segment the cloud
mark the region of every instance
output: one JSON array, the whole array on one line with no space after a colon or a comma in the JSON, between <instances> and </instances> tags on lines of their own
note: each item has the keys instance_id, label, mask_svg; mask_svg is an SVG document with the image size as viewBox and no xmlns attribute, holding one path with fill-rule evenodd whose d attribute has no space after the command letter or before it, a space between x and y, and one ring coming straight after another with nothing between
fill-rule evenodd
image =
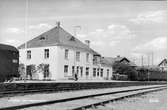
<instances>
[{"instance_id":1,"label":"cloud","mask_svg":"<svg viewBox=\"0 0 167 110\"><path fill-rule=\"evenodd\" d=\"M158 37L144 44L139 45L134 48L134 51L139 52L144 52L153 51L157 51L166 50L167 48L167 37Z\"/></svg>"},{"instance_id":2,"label":"cloud","mask_svg":"<svg viewBox=\"0 0 167 110\"><path fill-rule=\"evenodd\" d=\"M21 41L13 39L8 39L2 42L9 45L12 45L16 47L20 45L21 43Z\"/></svg>"},{"instance_id":3,"label":"cloud","mask_svg":"<svg viewBox=\"0 0 167 110\"><path fill-rule=\"evenodd\" d=\"M25 32L21 29L17 28L13 27L14 28L7 28L5 32L8 33L12 33L19 34Z\"/></svg>"},{"instance_id":4,"label":"cloud","mask_svg":"<svg viewBox=\"0 0 167 110\"><path fill-rule=\"evenodd\" d=\"M117 44L121 42L119 41L111 41L110 43L109 41L109 46L113 47L117 45Z\"/></svg>"},{"instance_id":5,"label":"cloud","mask_svg":"<svg viewBox=\"0 0 167 110\"><path fill-rule=\"evenodd\" d=\"M51 28L52 26L46 23L41 23L37 25L31 25L30 24L29 29L36 29L47 28Z\"/></svg>"},{"instance_id":6,"label":"cloud","mask_svg":"<svg viewBox=\"0 0 167 110\"><path fill-rule=\"evenodd\" d=\"M113 36L114 39L131 39L135 37L135 34L132 33L129 28L124 25L120 25L116 24L117 25L113 24L108 26L108 31L109 35Z\"/></svg>"},{"instance_id":7,"label":"cloud","mask_svg":"<svg viewBox=\"0 0 167 110\"><path fill-rule=\"evenodd\" d=\"M92 40L91 45L98 46L103 46L105 43L102 41L93 41Z\"/></svg>"},{"instance_id":8,"label":"cloud","mask_svg":"<svg viewBox=\"0 0 167 110\"><path fill-rule=\"evenodd\" d=\"M82 38L80 39L85 38L88 36L85 34L77 34L77 37Z\"/></svg>"},{"instance_id":9,"label":"cloud","mask_svg":"<svg viewBox=\"0 0 167 110\"><path fill-rule=\"evenodd\" d=\"M114 24L110 25L106 28L108 29L97 29L94 31L89 33L86 38L87 38L91 41L94 41L93 45L101 46L103 44L110 46L111 46L111 47L116 45L122 41L127 40L129 40L135 38L135 34L127 27L124 25L117 24Z\"/></svg>"},{"instance_id":10,"label":"cloud","mask_svg":"<svg viewBox=\"0 0 167 110\"><path fill-rule=\"evenodd\" d=\"M136 58L140 58L140 60L142 55L145 59L146 60L147 60L149 55L151 59L151 55L154 54L154 64L158 64L160 61L161 60L165 58L167 53L167 37L157 37L155 38L150 41L143 44L141 44L135 47L132 51L131 56L135 57Z\"/></svg>"},{"instance_id":11,"label":"cloud","mask_svg":"<svg viewBox=\"0 0 167 110\"><path fill-rule=\"evenodd\" d=\"M160 11L150 11L142 13L138 15L136 16L138 17L128 20L137 24L148 23L161 23L166 22L167 16L167 11L165 10L166 11L162 10L158 10Z\"/></svg>"}]
</instances>

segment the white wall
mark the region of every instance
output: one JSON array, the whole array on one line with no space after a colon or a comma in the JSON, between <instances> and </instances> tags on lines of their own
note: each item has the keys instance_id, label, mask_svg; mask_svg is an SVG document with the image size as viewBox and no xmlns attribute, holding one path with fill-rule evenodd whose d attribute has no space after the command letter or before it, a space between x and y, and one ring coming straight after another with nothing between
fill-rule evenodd
<instances>
[{"instance_id":1,"label":"white wall","mask_svg":"<svg viewBox=\"0 0 167 110\"><path fill-rule=\"evenodd\" d=\"M59 67L58 68L58 72L62 74L59 75L59 79L63 78L67 78L68 77L64 77L64 65L68 65L69 69L68 67L68 71L67 75L72 77L72 66L73 66L77 67L75 66L83 67L83 75L81 78L79 74L79 76L81 79L86 78L85 71L86 73L85 68L88 67L90 68L89 71L90 69L89 74L89 79L91 78L90 76L92 76L92 69L91 69L93 65L93 54L92 54L89 52L84 51L76 49L74 49L66 47L67 48L63 47L58 47L58 61L59 59L58 63ZM79 51L80 53L80 61L76 61L75 56L76 56L76 52ZM69 60L65 59L65 49L68 49L69 51L68 59ZM86 61L86 53L89 53L89 63L87 62ZM79 68L79 72L80 74L80 70Z\"/></svg>"},{"instance_id":2,"label":"white wall","mask_svg":"<svg viewBox=\"0 0 167 110\"><path fill-rule=\"evenodd\" d=\"M112 67L104 66L100 66L102 69L103 67L103 77L93 77L93 68L98 68L100 67L96 65L93 65L93 54L89 52L68 47L55 46L51 46L49 47L45 47L31 48L26 50L31 50L31 59L27 59L27 54L25 50L24 49L20 49L20 63L23 63L27 65L35 64L37 66L42 63L47 64L49 64L49 70L51 74L50 78L53 80L60 79L69 79L70 76L72 79L72 66L76 66L83 67L83 75L81 78L80 73L80 68L79 71L79 76L78 74L79 79L105 79L103 78L107 77L107 70L108 68L110 73L109 77L112 77ZM44 49L49 49L49 58L47 59L44 58ZM76 51L79 51L80 53L80 62L76 61L75 57ZM68 78L66 75L65 77L64 69L64 65L68 65L68 74L67 72ZM69 60L65 59L65 49L68 49L69 51L68 59ZM87 78L86 75L86 67L89 67L89 75ZM89 53L89 62L86 61L86 53ZM42 73L38 73L39 79L43 79L43 77Z\"/></svg>"},{"instance_id":3,"label":"white wall","mask_svg":"<svg viewBox=\"0 0 167 110\"><path fill-rule=\"evenodd\" d=\"M27 50L31 50L31 59L27 59L27 53L24 48L19 50L20 54L19 52L20 56L20 63L22 63L26 65L30 65L32 64L36 65L36 67L40 64L42 63L47 64L49 64L49 70L51 74L51 79L57 79L58 74L57 76L56 72L57 74L57 70L56 68L58 67L57 63L58 65L57 61L58 63L57 54L58 56L57 46L53 46L49 47L44 47L32 48L26 49ZM47 59L44 58L44 49L49 49L49 58ZM39 79L43 79L43 77L42 73L38 73L39 77Z\"/></svg>"}]
</instances>

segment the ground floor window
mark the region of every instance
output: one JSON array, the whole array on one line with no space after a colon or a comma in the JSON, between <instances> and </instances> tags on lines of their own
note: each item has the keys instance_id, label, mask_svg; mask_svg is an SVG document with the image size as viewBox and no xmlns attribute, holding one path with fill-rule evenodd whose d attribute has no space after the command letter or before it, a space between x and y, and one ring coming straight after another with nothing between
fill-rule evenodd
<instances>
[{"instance_id":1,"label":"ground floor window","mask_svg":"<svg viewBox=\"0 0 167 110\"><path fill-rule=\"evenodd\" d=\"M89 67L86 67L86 76L89 76Z\"/></svg>"},{"instance_id":2,"label":"ground floor window","mask_svg":"<svg viewBox=\"0 0 167 110\"><path fill-rule=\"evenodd\" d=\"M107 69L107 78L109 78L109 69Z\"/></svg>"},{"instance_id":3,"label":"ground floor window","mask_svg":"<svg viewBox=\"0 0 167 110\"><path fill-rule=\"evenodd\" d=\"M68 65L64 65L64 75L67 76L68 74Z\"/></svg>"},{"instance_id":4,"label":"ground floor window","mask_svg":"<svg viewBox=\"0 0 167 110\"><path fill-rule=\"evenodd\" d=\"M79 74L79 66L77 66L77 74Z\"/></svg>"},{"instance_id":5,"label":"ground floor window","mask_svg":"<svg viewBox=\"0 0 167 110\"><path fill-rule=\"evenodd\" d=\"M103 77L103 69L101 69L101 73L100 76Z\"/></svg>"},{"instance_id":6,"label":"ground floor window","mask_svg":"<svg viewBox=\"0 0 167 110\"><path fill-rule=\"evenodd\" d=\"M32 79L32 72L31 69L32 71L32 66L30 65L29 64L26 68L26 77Z\"/></svg>"},{"instance_id":7,"label":"ground floor window","mask_svg":"<svg viewBox=\"0 0 167 110\"><path fill-rule=\"evenodd\" d=\"M49 64L46 64L44 67L44 78L50 77L49 76Z\"/></svg>"},{"instance_id":8,"label":"ground floor window","mask_svg":"<svg viewBox=\"0 0 167 110\"><path fill-rule=\"evenodd\" d=\"M99 67L97 70L97 76L99 76Z\"/></svg>"},{"instance_id":9,"label":"ground floor window","mask_svg":"<svg viewBox=\"0 0 167 110\"><path fill-rule=\"evenodd\" d=\"M74 76L75 72L75 66L72 66L72 76Z\"/></svg>"},{"instance_id":10,"label":"ground floor window","mask_svg":"<svg viewBox=\"0 0 167 110\"><path fill-rule=\"evenodd\" d=\"M26 68L26 77L29 79L33 79L33 77L36 71L36 66L32 64L33 65L27 65Z\"/></svg>"},{"instance_id":11,"label":"ground floor window","mask_svg":"<svg viewBox=\"0 0 167 110\"><path fill-rule=\"evenodd\" d=\"M83 67L80 67L80 75L82 78L83 74Z\"/></svg>"},{"instance_id":12,"label":"ground floor window","mask_svg":"<svg viewBox=\"0 0 167 110\"><path fill-rule=\"evenodd\" d=\"M93 68L93 77L96 77L96 68Z\"/></svg>"}]
</instances>

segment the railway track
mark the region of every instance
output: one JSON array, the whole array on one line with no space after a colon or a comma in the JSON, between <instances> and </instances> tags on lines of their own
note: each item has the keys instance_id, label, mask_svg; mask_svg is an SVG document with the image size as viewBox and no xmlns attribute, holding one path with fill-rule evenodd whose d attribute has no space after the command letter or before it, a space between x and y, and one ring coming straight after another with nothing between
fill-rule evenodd
<instances>
[{"instance_id":1,"label":"railway track","mask_svg":"<svg viewBox=\"0 0 167 110\"><path fill-rule=\"evenodd\" d=\"M51 100L42 102L31 103L29 104L25 104L13 106L0 108L0 110L4 110L19 109L35 109L33 110L39 109L43 109L43 107L46 107L46 109L61 110L78 110L95 109L96 107L97 106L102 105L102 106L107 103L111 103L110 102L123 99L127 97L131 97L133 96L142 94L147 93L164 89L167 89L167 86L165 85L158 85L156 86L142 87L138 88L128 89L116 91L107 92L103 92L95 94L85 94L87 95L81 94L83 95L68 98L58 99Z\"/></svg>"}]
</instances>

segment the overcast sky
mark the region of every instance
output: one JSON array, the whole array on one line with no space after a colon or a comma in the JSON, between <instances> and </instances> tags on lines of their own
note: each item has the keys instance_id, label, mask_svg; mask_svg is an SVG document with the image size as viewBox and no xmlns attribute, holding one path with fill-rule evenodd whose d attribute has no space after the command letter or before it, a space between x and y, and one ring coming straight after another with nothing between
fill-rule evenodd
<instances>
[{"instance_id":1,"label":"overcast sky","mask_svg":"<svg viewBox=\"0 0 167 110\"><path fill-rule=\"evenodd\" d=\"M29 36L25 37L25 8L26 0L0 0L0 42L13 45L17 47L18 46L28 40L33 38L42 33L56 26L56 22L60 21L63 28L72 34L74 34L74 26L81 26L81 29L77 28L77 38L83 41L89 39L91 42L91 47L104 56L109 56L114 57L118 55L124 56L133 59L137 64L141 64L141 56L144 56L144 61L146 65L148 62L148 54L151 58L151 53L154 52L154 64L158 64L163 58L167 57L167 1L135 1L95 0L28 0L28 35Z\"/></svg>"}]
</instances>

